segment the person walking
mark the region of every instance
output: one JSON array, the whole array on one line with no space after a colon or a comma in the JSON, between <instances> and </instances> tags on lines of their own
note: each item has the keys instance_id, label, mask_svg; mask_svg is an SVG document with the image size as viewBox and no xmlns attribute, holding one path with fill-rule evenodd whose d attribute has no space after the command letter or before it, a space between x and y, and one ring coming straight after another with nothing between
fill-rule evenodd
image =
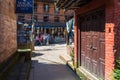
<instances>
[{"instance_id":1,"label":"person walking","mask_svg":"<svg viewBox=\"0 0 120 80\"><path fill-rule=\"evenodd\" d=\"M39 42L41 46L43 42L43 35L42 32L39 36Z\"/></svg>"},{"instance_id":2,"label":"person walking","mask_svg":"<svg viewBox=\"0 0 120 80\"><path fill-rule=\"evenodd\" d=\"M49 45L50 39L50 34L47 34L46 36L46 40L47 40L46 44Z\"/></svg>"}]
</instances>

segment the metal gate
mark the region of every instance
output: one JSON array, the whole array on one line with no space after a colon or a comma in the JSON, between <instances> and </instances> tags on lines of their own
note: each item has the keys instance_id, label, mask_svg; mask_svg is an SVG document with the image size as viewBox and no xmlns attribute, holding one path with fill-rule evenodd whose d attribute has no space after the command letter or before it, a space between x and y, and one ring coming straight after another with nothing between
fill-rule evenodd
<instances>
[{"instance_id":1,"label":"metal gate","mask_svg":"<svg viewBox=\"0 0 120 80\"><path fill-rule=\"evenodd\" d=\"M105 10L102 8L98 9L97 9L93 11L87 13L81 16L79 16L80 34L79 32L80 36L80 51L81 55L80 53L81 58L80 62L81 62L80 66L82 66L84 68L89 72L95 76L99 78L104 79L105 63L105 31L104 33L105 29Z\"/></svg>"}]
</instances>

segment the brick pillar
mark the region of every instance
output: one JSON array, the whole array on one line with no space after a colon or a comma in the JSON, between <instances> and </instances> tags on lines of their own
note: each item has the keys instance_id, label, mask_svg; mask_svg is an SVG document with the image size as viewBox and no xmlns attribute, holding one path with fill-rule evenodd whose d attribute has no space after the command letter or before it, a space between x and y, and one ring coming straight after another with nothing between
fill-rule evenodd
<instances>
[{"instance_id":1,"label":"brick pillar","mask_svg":"<svg viewBox=\"0 0 120 80\"><path fill-rule=\"evenodd\" d=\"M74 16L74 64L75 62L74 66L75 64L75 68L77 68L78 60L78 31L77 20L77 16L75 11Z\"/></svg>"},{"instance_id":2,"label":"brick pillar","mask_svg":"<svg viewBox=\"0 0 120 80\"><path fill-rule=\"evenodd\" d=\"M114 42L114 9L112 0L110 1L106 0L106 10L105 8L106 12L105 19L106 19L105 26L105 80L113 80L113 76L114 62L114 54L113 50Z\"/></svg>"}]
</instances>

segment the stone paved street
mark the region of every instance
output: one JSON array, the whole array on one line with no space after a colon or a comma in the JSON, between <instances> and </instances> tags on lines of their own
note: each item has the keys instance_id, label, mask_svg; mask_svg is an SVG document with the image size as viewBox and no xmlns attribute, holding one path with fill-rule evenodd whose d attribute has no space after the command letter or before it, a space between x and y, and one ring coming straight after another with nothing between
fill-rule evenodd
<instances>
[{"instance_id":1,"label":"stone paved street","mask_svg":"<svg viewBox=\"0 0 120 80\"><path fill-rule=\"evenodd\" d=\"M44 46L39 46L35 47L35 49L32 59L32 65L30 75L29 80L79 80L79 79L74 72L59 59L59 55L62 54L66 53L66 44L54 44L56 45Z\"/></svg>"}]
</instances>

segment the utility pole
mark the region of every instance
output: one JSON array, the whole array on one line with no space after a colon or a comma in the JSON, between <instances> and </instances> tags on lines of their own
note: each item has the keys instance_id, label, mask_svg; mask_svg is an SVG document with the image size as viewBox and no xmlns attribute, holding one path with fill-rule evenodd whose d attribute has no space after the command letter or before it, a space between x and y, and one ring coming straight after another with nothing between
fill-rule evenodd
<instances>
[{"instance_id":1,"label":"utility pole","mask_svg":"<svg viewBox=\"0 0 120 80\"><path fill-rule=\"evenodd\" d=\"M31 49L34 50L34 24L35 26L34 19L34 0L33 1L33 10L32 19L32 23L31 27L32 25L31 30L32 33L31 34L31 40L32 38L31 45Z\"/></svg>"}]
</instances>

